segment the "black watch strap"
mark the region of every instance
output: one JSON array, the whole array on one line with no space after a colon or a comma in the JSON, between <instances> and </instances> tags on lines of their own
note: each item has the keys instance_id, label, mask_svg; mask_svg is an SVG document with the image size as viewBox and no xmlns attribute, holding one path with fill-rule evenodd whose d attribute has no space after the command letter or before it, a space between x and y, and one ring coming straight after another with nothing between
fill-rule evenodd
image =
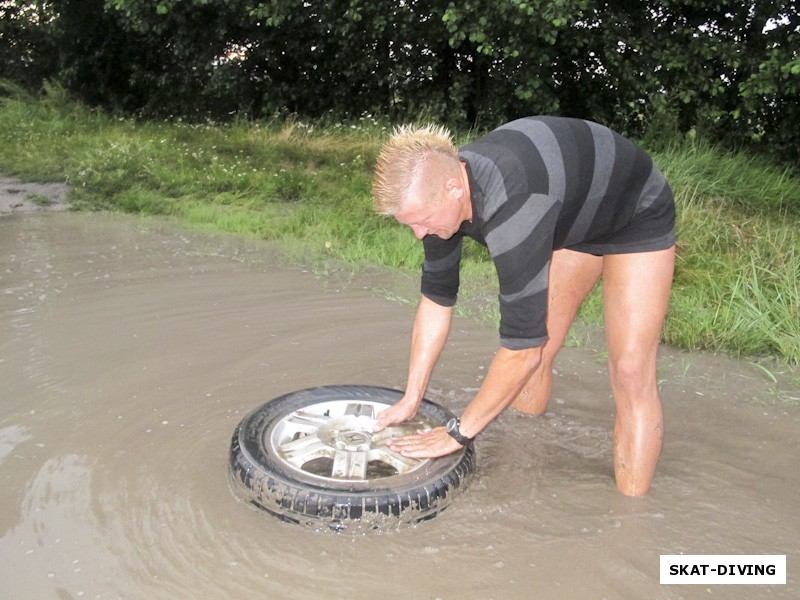
<instances>
[{"instance_id":1,"label":"black watch strap","mask_svg":"<svg viewBox=\"0 0 800 600\"><path fill-rule=\"evenodd\" d=\"M447 433L462 445L465 446L472 442L473 438L469 438L461 434L459 427L460 427L460 418L454 417L448 421L446 425L446 429Z\"/></svg>"}]
</instances>

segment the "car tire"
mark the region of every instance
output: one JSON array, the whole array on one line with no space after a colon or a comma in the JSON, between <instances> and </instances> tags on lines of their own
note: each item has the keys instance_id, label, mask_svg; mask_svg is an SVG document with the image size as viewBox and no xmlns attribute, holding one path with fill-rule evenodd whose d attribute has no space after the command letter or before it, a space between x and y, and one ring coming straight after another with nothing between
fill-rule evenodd
<instances>
[{"instance_id":1,"label":"car tire","mask_svg":"<svg viewBox=\"0 0 800 600\"><path fill-rule=\"evenodd\" d=\"M379 412L402 398L403 392L383 387L345 385L311 388L286 394L261 405L243 419L233 434L230 453L230 473L234 487L244 499L274 515L291 522L315 525L322 523L334 529L343 529L348 521L399 519L403 522L415 522L433 517L449 505L457 490L463 489L474 470L474 447L472 442L455 453L435 459L407 459L387 449L384 442L390 438L444 425L453 415L446 409L426 399L421 403L414 421L390 427L376 434L372 434L372 423Z\"/></svg>"}]
</instances>

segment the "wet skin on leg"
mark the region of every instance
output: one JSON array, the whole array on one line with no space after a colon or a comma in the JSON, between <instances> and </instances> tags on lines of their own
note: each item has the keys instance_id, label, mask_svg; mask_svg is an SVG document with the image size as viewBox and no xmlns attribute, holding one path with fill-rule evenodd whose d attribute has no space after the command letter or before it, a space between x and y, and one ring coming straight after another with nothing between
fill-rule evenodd
<instances>
[{"instance_id":1,"label":"wet skin on leg","mask_svg":"<svg viewBox=\"0 0 800 600\"><path fill-rule=\"evenodd\" d=\"M511 406L518 411L530 414L543 414L547 407L552 385L552 368L555 358L563 344L580 306L598 280L602 270L603 258L565 249L554 251L551 261L549 273L549 288L547 324L548 340L543 347L542 361Z\"/></svg>"},{"instance_id":2,"label":"wet skin on leg","mask_svg":"<svg viewBox=\"0 0 800 600\"><path fill-rule=\"evenodd\" d=\"M609 372L616 409L613 444L615 476L618 488L624 495L635 496L646 494L650 487L661 450L663 435L663 415L657 387L656 362L658 349L672 282L675 252L674 247L663 251L605 256L603 264L604 315L609 355Z\"/></svg>"}]
</instances>

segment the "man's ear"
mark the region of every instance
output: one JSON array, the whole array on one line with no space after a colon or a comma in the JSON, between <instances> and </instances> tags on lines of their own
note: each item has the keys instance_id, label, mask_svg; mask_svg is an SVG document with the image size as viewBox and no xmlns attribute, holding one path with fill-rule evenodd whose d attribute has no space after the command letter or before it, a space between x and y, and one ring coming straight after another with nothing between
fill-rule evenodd
<instances>
[{"instance_id":1,"label":"man's ear","mask_svg":"<svg viewBox=\"0 0 800 600\"><path fill-rule=\"evenodd\" d=\"M449 198L459 200L463 197L464 190L462 185L460 181L455 177L451 177L446 182L446 190Z\"/></svg>"}]
</instances>

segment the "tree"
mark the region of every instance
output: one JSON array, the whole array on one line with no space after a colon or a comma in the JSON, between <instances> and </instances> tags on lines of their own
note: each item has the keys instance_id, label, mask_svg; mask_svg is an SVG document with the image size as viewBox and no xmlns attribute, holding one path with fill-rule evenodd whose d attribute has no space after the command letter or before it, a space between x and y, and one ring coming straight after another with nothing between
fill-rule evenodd
<instances>
[{"instance_id":1,"label":"tree","mask_svg":"<svg viewBox=\"0 0 800 600\"><path fill-rule=\"evenodd\" d=\"M797 163L800 144L800 77L798 0L749 0L739 3L717 0L416 0L57 0L32 3L0 0L3 76L29 85L53 77L88 103L137 115L224 119L243 114L256 118L289 111L311 117L329 114L345 118L378 113L404 120L422 115L451 125L487 128L519 116L541 113L591 118L631 135L641 135L656 121L669 124L675 134L698 130L718 141L772 148Z\"/></svg>"},{"instance_id":2,"label":"tree","mask_svg":"<svg viewBox=\"0 0 800 600\"><path fill-rule=\"evenodd\" d=\"M29 89L38 89L42 81L53 75L57 70L55 64L56 54L49 28L53 17L45 2L20 2L13 0L0 0L0 79L11 81Z\"/></svg>"}]
</instances>

